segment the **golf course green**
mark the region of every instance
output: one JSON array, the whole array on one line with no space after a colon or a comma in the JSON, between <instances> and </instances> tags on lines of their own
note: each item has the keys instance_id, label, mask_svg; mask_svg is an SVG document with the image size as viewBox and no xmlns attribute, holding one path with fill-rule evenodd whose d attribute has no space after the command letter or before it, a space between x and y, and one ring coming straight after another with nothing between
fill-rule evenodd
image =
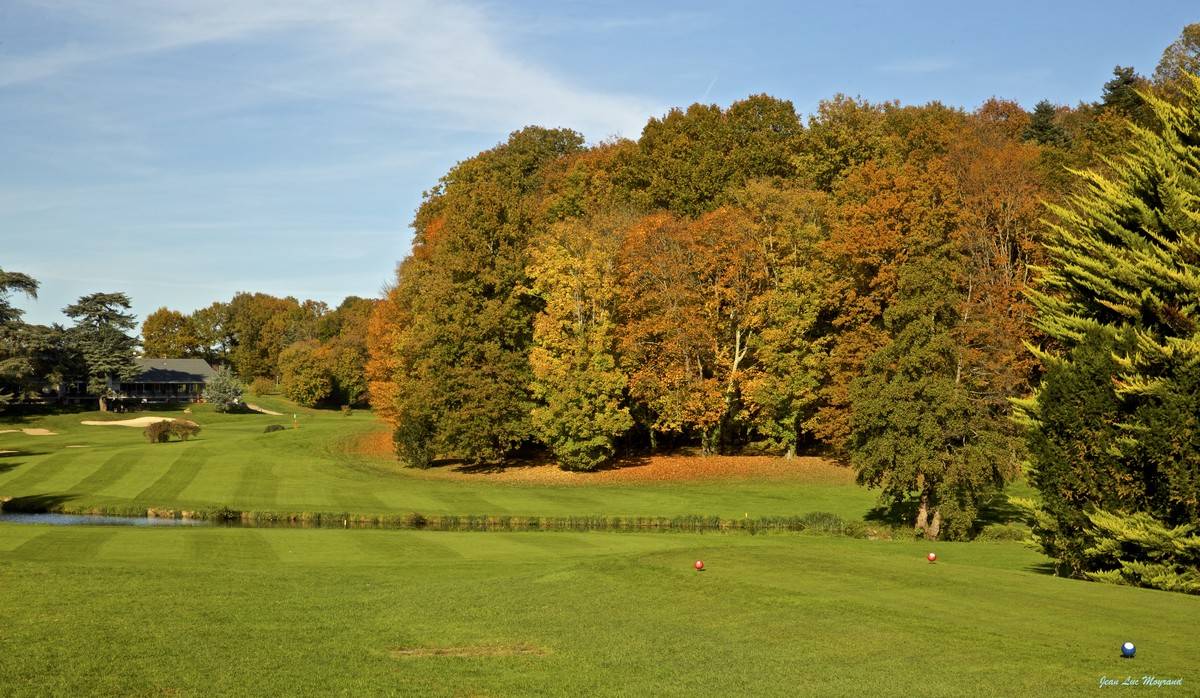
<instances>
[{"instance_id":1,"label":"golf course green","mask_svg":"<svg viewBox=\"0 0 1200 698\"><path fill-rule=\"evenodd\" d=\"M485 532L195 527L44 526L0 523L0 693L7 695L390 695L473 696L843 695L902 696L1091 695L1106 681L1164 679L1163 695L1198 695L1200 598L1051 577L1046 559L1018 542L929 543L805 534L540 532ZM0 496L79 508L226 507L261 510L543 515L793 515L825 510L858 521L873 506L874 496L851 482L796 469L794 476L708 478L671 482L537 483L411 472L348 445L380 428L371 415L302 410L276 399L263 402L288 416L214 413L201 406L188 416L204 428L194 441L148 444L138 428L84 425L81 421L128 418L87 412L2 421L0 475ZM1136 643L1136 658L1121 660L1120 644ZM289 428L264 434L273 422Z\"/></svg>"}]
</instances>

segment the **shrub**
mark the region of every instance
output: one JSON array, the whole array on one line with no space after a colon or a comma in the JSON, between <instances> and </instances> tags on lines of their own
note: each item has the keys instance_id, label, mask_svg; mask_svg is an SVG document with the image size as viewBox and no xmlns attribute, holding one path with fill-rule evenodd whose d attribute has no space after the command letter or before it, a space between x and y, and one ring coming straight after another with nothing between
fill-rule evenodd
<instances>
[{"instance_id":1,"label":"shrub","mask_svg":"<svg viewBox=\"0 0 1200 698\"><path fill-rule=\"evenodd\" d=\"M984 527L979 533L975 539L979 541L1024 541L1030 538L1031 532L1028 527L1015 524L995 524Z\"/></svg>"},{"instance_id":2,"label":"shrub","mask_svg":"<svg viewBox=\"0 0 1200 698\"><path fill-rule=\"evenodd\" d=\"M277 384L271 379L263 377L257 377L250 383L250 391L257 396L263 396L277 394L279 392Z\"/></svg>"},{"instance_id":3,"label":"shrub","mask_svg":"<svg viewBox=\"0 0 1200 698\"><path fill-rule=\"evenodd\" d=\"M350 417L353 413L351 406L347 404L341 406L341 412L343 416Z\"/></svg>"},{"instance_id":4,"label":"shrub","mask_svg":"<svg viewBox=\"0 0 1200 698\"><path fill-rule=\"evenodd\" d=\"M242 401L244 386L237 378L228 367L221 367L217 371L215 376L209 380L205 388L203 395L205 401L212 404L218 412L230 412L238 408Z\"/></svg>"},{"instance_id":5,"label":"shrub","mask_svg":"<svg viewBox=\"0 0 1200 698\"><path fill-rule=\"evenodd\" d=\"M182 441L186 442L190 437L198 435L201 430L200 425L189 420L178 419L168 423L170 426L169 433L175 435Z\"/></svg>"},{"instance_id":6,"label":"shrub","mask_svg":"<svg viewBox=\"0 0 1200 698\"><path fill-rule=\"evenodd\" d=\"M150 443L164 443L170 440L171 433L171 427L172 423L168 421L159 421L146 426L143 433Z\"/></svg>"},{"instance_id":7,"label":"shrub","mask_svg":"<svg viewBox=\"0 0 1200 698\"><path fill-rule=\"evenodd\" d=\"M286 430L284 426L277 424L272 424L265 427L264 433L272 433Z\"/></svg>"}]
</instances>

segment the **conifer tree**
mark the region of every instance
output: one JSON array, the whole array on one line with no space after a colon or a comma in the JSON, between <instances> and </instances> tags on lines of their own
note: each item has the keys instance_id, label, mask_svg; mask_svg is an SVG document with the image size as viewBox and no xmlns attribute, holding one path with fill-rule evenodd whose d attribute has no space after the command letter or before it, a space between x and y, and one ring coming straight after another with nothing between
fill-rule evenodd
<instances>
[{"instance_id":1,"label":"conifer tree","mask_svg":"<svg viewBox=\"0 0 1200 698\"><path fill-rule=\"evenodd\" d=\"M1037 351L1050 369L1036 397L1018 404L1028 427L1034 480L1043 497L1035 532L1046 552L1056 557L1064 571L1077 574L1115 569L1119 561L1083 553L1090 544L1089 524L1079 522L1079 510L1106 509L1124 513L1143 512L1169 528L1197 522L1200 511L1200 439L1195 414L1200 406L1196 377L1200 360L1200 221L1196 203L1200 196L1200 78L1187 74L1181 100L1174 105L1152 95L1144 95L1162 126L1160 131L1134 126L1130 152L1109 164L1109 174L1080 173L1087 188L1052 210L1056 218L1047 247L1049 261L1033 299L1038 312L1037 325L1059 349ZM1090 393L1072 398L1072 385L1091 385ZM1099 440L1095 432L1100 424L1113 425Z\"/></svg>"},{"instance_id":2,"label":"conifer tree","mask_svg":"<svg viewBox=\"0 0 1200 698\"><path fill-rule=\"evenodd\" d=\"M100 396L99 406L102 411L107 409L107 398L114 395L113 385L137 375L134 352L137 340L126 333L136 326L134 316L127 312L131 305L128 296L122 293L95 293L83 297L62 312L76 321L71 331L71 340L81 356L86 369L89 393Z\"/></svg>"},{"instance_id":3,"label":"conifer tree","mask_svg":"<svg viewBox=\"0 0 1200 698\"><path fill-rule=\"evenodd\" d=\"M1047 99L1038 102L1023 133L1023 138L1044 145L1064 148L1069 145L1069 139L1065 130L1056 122L1057 110Z\"/></svg>"}]
</instances>

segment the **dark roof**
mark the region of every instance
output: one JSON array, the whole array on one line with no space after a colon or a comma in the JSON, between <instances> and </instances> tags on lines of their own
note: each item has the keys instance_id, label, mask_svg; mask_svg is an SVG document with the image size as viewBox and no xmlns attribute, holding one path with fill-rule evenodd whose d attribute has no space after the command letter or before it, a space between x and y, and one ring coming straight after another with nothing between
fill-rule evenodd
<instances>
[{"instance_id":1,"label":"dark roof","mask_svg":"<svg viewBox=\"0 0 1200 698\"><path fill-rule=\"evenodd\" d=\"M126 383L190 383L205 382L217 372L205 361L201 359L177 359L144 358L136 360L141 373Z\"/></svg>"}]
</instances>

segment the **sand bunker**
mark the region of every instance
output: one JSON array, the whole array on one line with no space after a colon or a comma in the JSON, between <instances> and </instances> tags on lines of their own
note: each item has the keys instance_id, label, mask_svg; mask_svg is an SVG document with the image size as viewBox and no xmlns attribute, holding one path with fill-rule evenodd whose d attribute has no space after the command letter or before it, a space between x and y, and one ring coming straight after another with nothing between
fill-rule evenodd
<instances>
[{"instance_id":1,"label":"sand bunker","mask_svg":"<svg viewBox=\"0 0 1200 698\"><path fill-rule=\"evenodd\" d=\"M0 456L14 454L19 453L19 451L11 450L0 450Z\"/></svg>"},{"instance_id":2,"label":"sand bunker","mask_svg":"<svg viewBox=\"0 0 1200 698\"><path fill-rule=\"evenodd\" d=\"M250 403L245 403L245 405L248 409L264 414L276 416L283 416L283 414L278 412L266 409L254 404Z\"/></svg>"},{"instance_id":3,"label":"sand bunker","mask_svg":"<svg viewBox=\"0 0 1200 698\"><path fill-rule=\"evenodd\" d=\"M84 445L68 445L64 447L67 448L86 448L90 446Z\"/></svg>"},{"instance_id":4,"label":"sand bunker","mask_svg":"<svg viewBox=\"0 0 1200 698\"><path fill-rule=\"evenodd\" d=\"M172 418L147 416L130 419L110 421L84 420L80 424L95 426L121 426L139 428L143 428L151 424L166 421L176 421Z\"/></svg>"},{"instance_id":5,"label":"sand bunker","mask_svg":"<svg viewBox=\"0 0 1200 698\"><path fill-rule=\"evenodd\" d=\"M0 433L11 433L20 432L32 436L45 436L56 435L56 433L47 429L41 428L24 428L19 430L15 429L0 430Z\"/></svg>"}]
</instances>

